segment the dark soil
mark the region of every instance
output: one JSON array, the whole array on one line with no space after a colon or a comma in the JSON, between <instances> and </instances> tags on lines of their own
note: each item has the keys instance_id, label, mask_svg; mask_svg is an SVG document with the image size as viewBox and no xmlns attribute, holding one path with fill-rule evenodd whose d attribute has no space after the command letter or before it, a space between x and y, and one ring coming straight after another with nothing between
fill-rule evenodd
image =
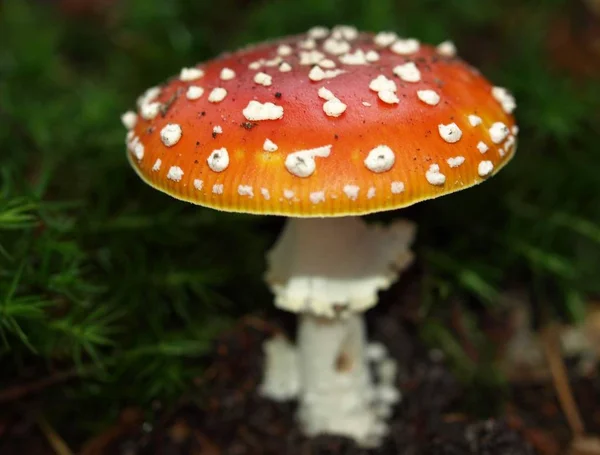
<instances>
[{"instance_id":1,"label":"dark soil","mask_svg":"<svg viewBox=\"0 0 600 455\"><path fill-rule=\"evenodd\" d=\"M531 454L556 455L564 453L570 438L570 432L561 412L551 383L513 386L504 397L496 397L500 392L493 388L478 390L460 383L447 365L442 354L425 348L417 335L416 324L407 306L390 305L385 302L368 315L371 338L383 342L403 367L398 378L403 397L390 422L391 431L388 439L380 449L369 451L358 448L350 441L339 437L323 436L311 440L302 436L294 422L295 405L276 403L262 399L255 392L261 379L263 341L284 327L286 332L293 333L293 316L277 313L277 325L271 318L247 317L218 340L204 377L199 377L194 399L183 399L174 409L156 412L155 421L146 420L137 409L124 409L120 420L92 441L87 442L79 453L86 455L330 455L386 454L509 455ZM12 419L9 426L0 421L0 455L56 454L61 452L50 449L44 439L51 439L47 432L43 435L33 418ZM596 405L600 400L600 380L573 378L575 394L590 432L600 433L600 412ZM477 401L487 418L470 416L465 402ZM497 411L494 402L505 403L504 411Z\"/></svg>"}]
</instances>

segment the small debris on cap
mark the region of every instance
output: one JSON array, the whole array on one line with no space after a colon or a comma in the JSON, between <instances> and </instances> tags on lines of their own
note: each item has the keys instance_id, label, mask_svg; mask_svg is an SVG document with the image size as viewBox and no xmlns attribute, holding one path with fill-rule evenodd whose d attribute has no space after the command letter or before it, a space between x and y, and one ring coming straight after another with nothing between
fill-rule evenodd
<instances>
[{"instance_id":1,"label":"small debris on cap","mask_svg":"<svg viewBox=\"0 0 600 455\"><path fill-rule=\"evenodd\" d=\"M213 127L213 135L222 134L223 132L223 130L221 126L219 125L217 125Z\"/></svg>"},{"instance_id":2,"label":"small debris on cap","mask_svg":"<svg viewBox=\"0 0 600 455\"><path fill-rule=\"evenodd\" d=\"M458 126L454 122L449 124L442 124L438 125L438 130L440 135L443 140L449 143L455 143L459 141L462 136L462 132Z\"/></svg>"},{"instance_id":3,"label":"small debris on cap","mask_svg":"<svg viewBox=\"0 0 600 455\"><path fill-rule=\"evenodd\" d=\"M171 147L178 143L181 138L182 134L182 130L179 124L166 124L160 132L160 137L163 144L167 147Z\"/></svg>"}]
</instances>

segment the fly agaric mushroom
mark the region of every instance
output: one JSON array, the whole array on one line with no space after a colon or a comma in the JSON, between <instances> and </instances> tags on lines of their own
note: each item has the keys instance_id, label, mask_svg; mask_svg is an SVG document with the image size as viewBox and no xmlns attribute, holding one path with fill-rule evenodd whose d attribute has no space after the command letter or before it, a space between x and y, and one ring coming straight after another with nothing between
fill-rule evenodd
<instances>
[{"instance_id":1,"label":"fly agaric mushroom","mask_svg":"<svg viewBox=\"0 0 600 455\"><path fill-rule=\"evenodd\" d=\"M513 120L514 98L506 89L494 86L457 56L455 46L447 41L435 47L390 32L362 33L347 25L332 28L314 27L308 33L252 46L181 71L179 76L158 87L149 88L138 100L138 111L123 114L130 164L146 183L178 199L224 211L288 216L284 230L268 257L266 280L274 294L277 307L300 314L297 347L274 339L267 347L267 369L261 392L278 400L299 395L299 421L306 434L332 433L348 436L364 446L377 446L385 432L385 412L377 412L374 384L368 370L363 313L377 303L377 292L390 286L412 259L413 224L402 220L386 227L367 225L358 215L395 209L471 187L490 178L508 162L515 152L517 128ZM384 369L389 392L395 370L388 361Z\"/></svg>"}]
</instances>

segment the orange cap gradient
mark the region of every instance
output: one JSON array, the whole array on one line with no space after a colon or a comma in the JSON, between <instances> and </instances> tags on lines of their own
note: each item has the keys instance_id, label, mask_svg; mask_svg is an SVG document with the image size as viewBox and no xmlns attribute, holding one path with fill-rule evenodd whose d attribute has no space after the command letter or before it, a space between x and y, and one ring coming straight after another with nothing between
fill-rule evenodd
<instances>
[{"instance_id":1,"label":"orange cap gradient","mask_svg":"<svg viewBox=\"0 0 600 455\"><path fill-rule=\"evenodd\" d=\"M179 199L225 211L305 217L357 215L399 208L472 186L492 176L508 162L515 152L517 128L511 115L516 105L509 91L491 84L474 69L456 57L453 44L447 41L435 47L388 32L375 34L361 33L349 26L339 26L329 30L318 26L304 34L249 47L187 69L160 87L151 88L138 98L138 110L125 113L121 119L129 130L127 138L129 162L146 183Z\"/></svg>"}]
</instances>

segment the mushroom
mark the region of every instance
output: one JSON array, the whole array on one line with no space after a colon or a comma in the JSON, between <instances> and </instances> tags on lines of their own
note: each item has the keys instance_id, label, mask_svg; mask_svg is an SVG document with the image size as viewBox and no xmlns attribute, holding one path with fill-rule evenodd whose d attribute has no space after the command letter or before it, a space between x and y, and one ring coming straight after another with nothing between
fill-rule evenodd
<instances>
[{"instance_id":1,"label":"mushroom","mask_svg":"<svg viewBox=\"0 0 600 455\"><path fill-rule=\"evenodd\" d=\"M491 85L479 72L458 58L450 41L436 47L386 31L375 35L340 25L330 30L317 26L306 33L248 47L183 70L162 86L150 88L138 98L138 109L122 115L127 130L128 159L139 176L148 184L181 200L223 211L287 216L283 232L269 253L266 279L279 308L300 314L296 347L281 337L265 344L266 368L260 393L273 399L299 398L299 423L306 434L333 433L348 436L363 446L378 446L385 434L389 407L382 411L369 366L363 313L376 304L378 291L388 288L412 261L411 245L416 230L411 222L399 220L386 226L365 223L359 215L397 209L473 186L495 175L515 154L517 128L512 115L516 103L508 90ZM383 358L386 382L383 402L394 403L399 397L392 378L396 370L390 358Z\"/></svg>"}]
</instances>

